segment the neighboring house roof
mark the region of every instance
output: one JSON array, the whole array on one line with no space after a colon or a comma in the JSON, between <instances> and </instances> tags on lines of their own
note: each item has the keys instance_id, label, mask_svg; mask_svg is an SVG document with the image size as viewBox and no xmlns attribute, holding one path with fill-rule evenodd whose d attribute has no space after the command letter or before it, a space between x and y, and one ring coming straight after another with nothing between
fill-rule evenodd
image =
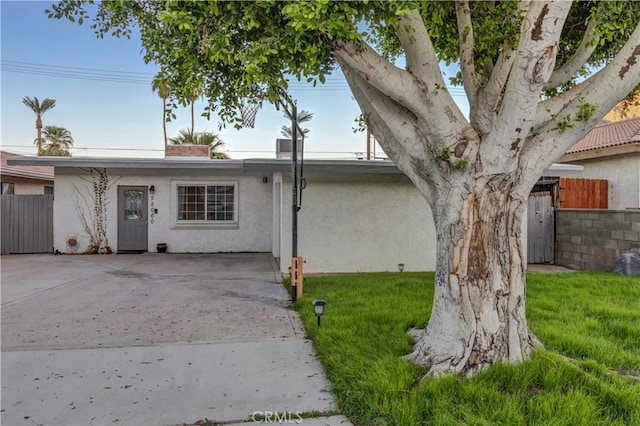
<instances>
[{"instance_id":1,"label":"neighboring house roof","mask_svg":"<svg viewBox=\"0 0 640 426\"><path fill-rule=\"evenodd\" d=\"M559 161L572 161L596 158L632 152L640 152L640 117L635 117L626 120L610 123L601 124L593 128L587 135L571 148L566 153Z\"/></svg>"},{"instance_id":2,"label":"neighboring house roof","mask_svg":"<svg viewBox=\"0 0 640 426\"><path fill-rule=\"evenodd\" d=\"M46 165L28 165L8 164L8 159L21 158L30 158L16 154L3 151L0 151L0 171L3 175L44 180L54 180L54 167Z\"/></svg>"}]
</instances>

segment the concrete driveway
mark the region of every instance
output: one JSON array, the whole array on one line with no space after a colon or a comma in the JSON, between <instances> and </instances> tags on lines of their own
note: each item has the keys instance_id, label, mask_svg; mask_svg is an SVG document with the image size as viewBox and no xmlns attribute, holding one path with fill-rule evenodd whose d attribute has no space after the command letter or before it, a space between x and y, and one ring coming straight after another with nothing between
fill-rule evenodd
<instances>
[{"instance_id":1,"label":"concrete driveway","mask_svg":"<svg viewBox=\"0 0 640 426\"><path fill-rule=\"evenodd\" d=\"M287 309L289 302L270 256L265 254L178 255L149 253L141 255L75 256L30 255L2 257L2 424L97 424L164 425L190 423L205 419L228 423L239 422L271 412L297 420L297 412L331 412L335 409L327 381L308 341L296 313ZM304 420L303 424L341 424L345 419L334 417Z\"/></svg>"}]
</instances>

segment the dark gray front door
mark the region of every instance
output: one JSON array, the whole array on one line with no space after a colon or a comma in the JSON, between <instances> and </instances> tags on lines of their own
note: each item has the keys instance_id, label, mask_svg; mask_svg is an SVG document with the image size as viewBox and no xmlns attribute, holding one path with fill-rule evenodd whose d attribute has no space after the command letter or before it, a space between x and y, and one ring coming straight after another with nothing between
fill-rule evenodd
<instances>
[{"instance_id":1,"label":"dark gray front door","mask_svg":"<svg viewBox=\"0 0 640 426\"><path fill-rule=\"evenodd\" d=\"M147 202L147 186L118 186L118 251L148 251L148 246L147 235L148 231Z\"/></svg>"}]
</instances>

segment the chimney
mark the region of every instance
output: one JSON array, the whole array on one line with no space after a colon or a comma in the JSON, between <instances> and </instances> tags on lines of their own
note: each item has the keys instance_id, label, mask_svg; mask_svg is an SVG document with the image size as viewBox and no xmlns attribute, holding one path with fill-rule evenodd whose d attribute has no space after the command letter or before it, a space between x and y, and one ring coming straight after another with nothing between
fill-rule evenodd
<instances>
[{"instance_id":1,"label":"chimney","mask_svg":"<svg viewBox=\"0 0 640 426\"><path fill-rule=\"evenodd\" d=\"M196 158L200 159L205 158L210 159L210 147L207 145L179 144L177 145L168 144L165 149L165 158L171 157L192 158Z\"/></svg>"}]
</instances>

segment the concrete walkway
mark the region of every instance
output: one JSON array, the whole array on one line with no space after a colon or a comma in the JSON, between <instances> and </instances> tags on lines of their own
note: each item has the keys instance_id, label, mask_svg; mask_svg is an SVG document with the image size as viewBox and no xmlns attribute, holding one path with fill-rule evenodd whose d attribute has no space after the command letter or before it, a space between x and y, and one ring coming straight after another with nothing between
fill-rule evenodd
<instances>
[{"instance_id":1,"label":"concrete walkway","mask_svg":"<svg viewBox=\"0 0 640 426\"><path fill-rule=\"evenodd\" d=\"M269 417L306 425L330 425L349 424L342 416L321 417L299 420L308 412L335 413L336 407L330 392L330 387L314 354L311 342L305 339L297 314L287 309L287 296L277 278L268 255L146 255L113 256L2 256L2 403L1 424L6 425L166 425L192 424L206 419L227 424L252 423Z\"/></svg>"},{"instance_id":2,"label":"concrete walkway","mask_svg":"<svg viewBox=\"0 0 640 426\"><path fill-rule=\"evenodd\" d=\"M569 273L576 272L576 270L569 269L565 267L559 265L547 264L527 264L527 272L540 273Z\"/></svg>"}]
</instances>

